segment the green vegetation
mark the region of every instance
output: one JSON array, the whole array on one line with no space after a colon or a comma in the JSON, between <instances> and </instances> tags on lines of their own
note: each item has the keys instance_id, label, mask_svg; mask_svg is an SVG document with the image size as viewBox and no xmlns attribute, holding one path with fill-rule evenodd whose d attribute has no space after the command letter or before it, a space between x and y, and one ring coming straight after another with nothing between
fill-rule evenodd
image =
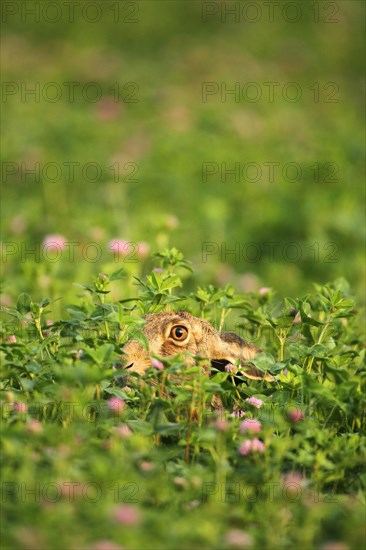
<instances>
[{"instance_id":1,"label":"green vegetation","mask_svg":"<svg viewBox=\"0 0 366 550\"><path fill-rule=\"evenodd\" d=\"M132 1L76 2L70 16L70 3L37 2L2 2L2 120L6 133L2 148L2 325L0 337L2 438L2 546L10 550L59 549L130 550L149 549L358 550L364 543L365 471L365 403L363 257L364 223L363 146L364 3L352 0L333 2L280 2L271 16L268 2ZM163 359L163 368L151 368L143 378L133 375L126 386L122 379L122 346L133 335L142 341L143 315L167 309L181 309L208 320L218 329L233 330L265 351L254 362L277 377L275 382L253 381L229 370L203 376L199 357L195 367L186 367L182 358ZM225 408L215 411L210 402L219 395ZM240 11L234 16L224 12L230 5Z\"/></svg>"},{"instance_id":2,"label":"green vegetation","mask_svg":"<svg viewBox=\"0 0 366 550\"><path fill-rule=\"evenodd\" d=\"M139 283L138 295L126 301L110 302L112 286L122 286L127 296L131 294L133 279L121 269L109 276L101 273L91 285L84 285L78 302L67 307L69 319L48 323L49 299L35 304L27 294L20 295L16 308L7 310L12 319L13 334L2 346L3 374L3 509L9 521L5 539L8 548L259 548L335 548L330 543L342 543L341 548L358 549L362 543L364 524L365 450L365 419L364 354L355 302L344 280L316 288L316 292L298 300L275 302L269 289L238 296L229 284L222 290L209 286L187 295L174 292L182 283L180 275L188 265L176 250L159 255L161 267ZM253 362L277 377L275 382L249 381L237 373L212 371L210 378L202 374L199 359L196 366L187 368L179 357L164 361L163 368L151 368L143 378L131 375L128 388L121 380L121 345L131 337L140 335L141 314L174 307L202 315L216 326L236 321L236 330L267 350ZM215 410L211 405L214 394L220 395L225 409Z\"/></svg>"},{"instance_id":3,"label":"green vegetation","mask_svg":"<svg viewBox=\"0 0 366 550\"><path fill-rule=\"evenodd\" d=\"M74 299L70 283L92 277L109 259L107 245L111 239L120 238L133 242L147 241L153 251L174 245L193 261L199 284L232 284L244 291L272 285L281 296L311 292L311 281L323 283L344 275L360 297L363 292L361 273L363 266L363 172L364 168L362 78L364 72L363 37L364 3L350 0L333 3L299 3L301 16L277 7L272 23L264 3L257 23L247 22L256 15L249 10L237 22L228 15L222 23L220 13L204 18L204 2L150 1L136 3L140 11L132 17L124 2L116 23L110 1L103 2L101 20L89 24L92 12L83 15L80 4L70 25L65 7L61 20L50 24L41 13L38 24L32 16L22 18L21 2L18 14L5 18L3 42L3 79L6 84L3 106L3 124L7 131L2 150L4 166L2 200L3 242L19 246L8 249L4 269L8 276L5 291L15 301L21 288L39 297L55 290L62 299ZM32 250L48 235L61 234L74 245L74 255L64 254L58 263L57 279L31 267L39 257ZM99 261L87 261L86 244L97 241L101 252ZM203 249L206 243L216 243L205 260ZM285 17L298 19L291 24ZM90 258L99 258L90 250Z\"/></svg>"}]
</instances>

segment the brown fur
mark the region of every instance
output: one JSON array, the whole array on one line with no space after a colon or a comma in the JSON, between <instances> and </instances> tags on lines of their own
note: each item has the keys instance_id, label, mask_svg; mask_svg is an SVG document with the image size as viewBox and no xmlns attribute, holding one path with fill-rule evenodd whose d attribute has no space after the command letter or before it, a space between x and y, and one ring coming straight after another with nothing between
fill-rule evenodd
<instances>
[{"instance_id":1,"label":"brown fur","mask_svg":"<svg viewBox=\"0 0 366 550\"><path fill-rule=\"evenodd\" d=\"M273 381L275 377L260 371L248 362L256 356L261 350L234 333L230 332L224 332L220 333L216 330L206 321L193 316L185 311L177 312L163 312L147 315L145 324L142 330L149 343L149 351L145 350L143 346L136 340L131 340L125 344L123 351L126 360L125 367L130 371L142 374L151 366L151 355L162 357L172 357L187 352L186 364L194 364L194 357L205 358L212 362L221 361L242 366L240 373L251 379L264 379L268 381ZM172 336L172 329L177 326L185 328L188 332L188 337L182 342L176 341Z\"/></svg>"}]
</instances>

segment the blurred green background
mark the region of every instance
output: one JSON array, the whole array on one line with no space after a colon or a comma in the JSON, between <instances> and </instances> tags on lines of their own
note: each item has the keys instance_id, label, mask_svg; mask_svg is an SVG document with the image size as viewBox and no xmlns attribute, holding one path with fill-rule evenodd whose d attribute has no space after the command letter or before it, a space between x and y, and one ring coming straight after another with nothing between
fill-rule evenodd
<instances>
[{"instance_id":1,"label":"blurred green background","mask_svg":"<svg viewBox=\"0 0 366 550\"><path fill-rule=\"evenodd\" d=\"M5 303L11 302L21 291L30 291L35 299L50 294L67 297L76 295L72 282L85 282L112 262L107 243L114 238L148 243L152 252L174 245L193 261L195 276L186 285L233 282L239 292L273 286L280 296L312 291L312 281L325 282L344 275L361 297L363 280L364 182L364 57L363 53L364 3L359 1L317 2L218 2L149 0L134 2L77 2L71 11L60 1L60 13L51 2L3 2L3 77L2 218L3 264ZM56 264L28 250L40 245L46 236L57 234L76 244L74 259L65 252ZM122 257L117 263L136 274L152 267L151 259L139 257L138 265ZM103 253L98 261L88 261L83 251L89 242L96 242ZM239 166L240 175L224 173L223 164L229 170ZM216 93L202 97L207 82ZM221 90L231 90L237 85L237 95L221 95ZM211 254L203 258L204 243L210 243ZM299 178L295 173L289 162L302 170ZM269 83L274 82L272 99L269 95ZM206 162L214 173L205 175ZM224 253L236 248L236 254Z\"/></svg>"}]
</instances>

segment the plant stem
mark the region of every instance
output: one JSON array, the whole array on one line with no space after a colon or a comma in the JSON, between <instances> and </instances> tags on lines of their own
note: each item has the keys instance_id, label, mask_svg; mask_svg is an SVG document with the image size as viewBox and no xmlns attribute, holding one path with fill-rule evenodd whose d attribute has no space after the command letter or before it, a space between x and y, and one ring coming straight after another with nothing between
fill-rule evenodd
<instances>
[{"instance_id":1,"label":"plant stem","mask_svg":"<svg viewBox=\"0 0 366 550\"><path fill-rule=\"evenodd\" d=\"M314 345L321 344L328 328L334 317L330 316L324 325L321 331L317 341ZM311 369L315 359L314 355L313 357L312 355L309 359L307 367L307 371L310 372Z\"/></svg>"}]
</instances>

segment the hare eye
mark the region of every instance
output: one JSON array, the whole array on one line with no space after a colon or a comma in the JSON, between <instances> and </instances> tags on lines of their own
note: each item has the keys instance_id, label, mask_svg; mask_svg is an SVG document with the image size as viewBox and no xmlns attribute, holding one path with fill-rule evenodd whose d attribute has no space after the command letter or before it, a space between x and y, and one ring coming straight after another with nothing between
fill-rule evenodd
<instances>
[{"instance_id":1,"label":"hare eye","mask_svg":"<svg viewBox=\"0 0 366 550\"><path fill-rule=\"evenodd\" d=\"M176 326L172 328L170 335L173 339L179 341L183 341L186 339L188 335L188 331L186 327L182 326Z\"/></svg>"}]
</instances>

